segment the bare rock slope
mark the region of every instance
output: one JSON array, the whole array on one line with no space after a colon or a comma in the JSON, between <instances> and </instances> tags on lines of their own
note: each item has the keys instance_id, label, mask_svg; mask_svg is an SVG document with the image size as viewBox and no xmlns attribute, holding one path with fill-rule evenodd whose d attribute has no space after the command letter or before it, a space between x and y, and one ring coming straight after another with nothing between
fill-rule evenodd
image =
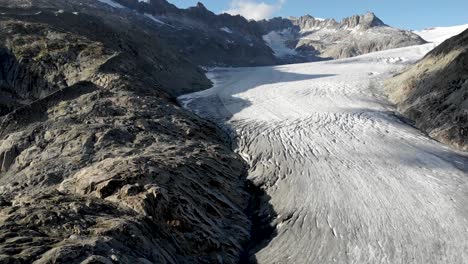
<instances>
[{"instance_id":1,"label":"bare rock slope","mask_svg":"<svg viewBox=\"0 0 468 264\"><path fill-rule=\"evenodd\" d=\"M224 136L212 125L177 106L173 96L207 87L210 83L201 71L167 45L149 23L140 23L140 15L112 12L98 1L2 1L0 22L0 263L237 263L243 244L249 237L250 222L244 213L248 200L244 187L244 163L225 144Z\"/></svg>"},{"instance_id":2,"label":"bare rock slope","mask_svg":"<svg viewBox=\"0 0 468 264\"><path fill-rule=\"evenodd\" d=\"M390 80L387 85L391 100L397 104L400 111L415 122L416 126L425 131L433 138L463 150L468 150L468 30L444 42L432 51L419 62L406 71Z\"/></svg>"}]
</instances>

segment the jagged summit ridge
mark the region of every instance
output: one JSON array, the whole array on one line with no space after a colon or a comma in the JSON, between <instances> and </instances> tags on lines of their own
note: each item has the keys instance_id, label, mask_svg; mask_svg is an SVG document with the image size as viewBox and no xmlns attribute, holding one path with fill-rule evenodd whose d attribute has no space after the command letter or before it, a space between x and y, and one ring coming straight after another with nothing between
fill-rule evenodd
<instances>
[{"instance_id":1,"label":"jagged summit ridge","mask_svg":"<svg viewBox=\"0 0 468 264\"><path fill-rule=\"evenodd\" d=\"M315 58L330 59L345 58L386 49L422 44L426 42L424 40L412 32L391 27L385 23L372 12L361 15L354 15L343 19L339 22L334 19L322 19L307 15L297 18L293 17L288 19L277 18L261 22L264 28L269 31L264 37L265 40L274 51L276 55L290 58L295 57L302 57L311 60Z\"/></svg>"},{"instance_id":2,"label":"jagged summit ridge","mask_svg":"<svg viewBox=\"0 0 468 264\"><path fill-rule=\"evenodd\" d=\"M366 28L384 26L386 26L384 22L377 17L374 13L370 12L367 13L363 15L356 15L343 19L340 24L341 27L355 28L361 26L359 27Z\"/></svg>"},{"instance_id":3,"label":"jagged summit ridge","mask_svg":"<svg viewBox=\"0 0 468 264\"><path fill-rule=\"evenodd\" d=\"M386 24L372 12L367 13L362 15L354 15L343 19L339 22L332 18L328 19L317 18L313 16L309 15L302 16L298 18L294 17L289 18L293 25L297 26L303 31L307 31L320 29L324 28L335 29L352 29L356 28L363 29L367 29L373 27L386 26Z\"/></svg>"}]
</instances>

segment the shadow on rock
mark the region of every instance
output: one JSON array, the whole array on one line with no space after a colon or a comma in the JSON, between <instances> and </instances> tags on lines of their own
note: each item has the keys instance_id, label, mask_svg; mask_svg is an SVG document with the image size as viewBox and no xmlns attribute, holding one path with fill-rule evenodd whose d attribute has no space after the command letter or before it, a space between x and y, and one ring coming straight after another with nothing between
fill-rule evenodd
<instances>
[{"instance_id":1,"label":"shadow on rock","mask_svg":"<svg viewBox=\"0 0 468 264\"><path fill-rule=\"evenodd\" d=\"M261 187L257 186L250 181L249 180L246 187L249 194L251 195L248 208L245 210L252 223L250 235L250 241L245 245L244 250L241 256L239 263L258 263L255 254L263 248L267 246L269 243L277 234L276 228L272 224L273 220L278 216L269 202L271 198Z\"/></svg>"}]
</instances>

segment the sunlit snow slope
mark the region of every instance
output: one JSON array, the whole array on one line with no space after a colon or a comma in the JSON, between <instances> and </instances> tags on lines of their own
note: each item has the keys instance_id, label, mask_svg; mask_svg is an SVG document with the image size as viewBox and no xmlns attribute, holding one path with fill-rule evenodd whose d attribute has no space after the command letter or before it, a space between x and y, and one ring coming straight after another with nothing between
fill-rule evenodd
<instances>
[{"instance_id":1,"label":"sunlit snow slope","mask_svg":"<svg viewBox=\"0 0 468 264\"><path fill-rule=\"evenodd\" d=\"M413 32L421 37L425 40L429 42L437 43L441 43L449 38L459 34L463 32L464 30L468 29L468 24L464 24L466 25L461 25L449 27L436 27Z\"/></svg>"},{"instance_id":2,"label":"sunlit snow slope","mask_svg":"<svg viewBox=\"0 0 468 264\"><path fill-rule=\"evenodd\" d=\"M271 67L229 69L218 69L212 75L216 83L215 88L179 98L185 105L200 115L216 122L231 132L239 151L251 165L249 178L263 187L271 198L270 202L277 214L275 235L268 245L254 254L259 263L422 263L468 263L468 160L466 155L452 150L432 140L400 119L382 94L381 81L404 66L420 58L433 48L434 44L386 51L343 60Z\"/></svg>"}]
</instances>

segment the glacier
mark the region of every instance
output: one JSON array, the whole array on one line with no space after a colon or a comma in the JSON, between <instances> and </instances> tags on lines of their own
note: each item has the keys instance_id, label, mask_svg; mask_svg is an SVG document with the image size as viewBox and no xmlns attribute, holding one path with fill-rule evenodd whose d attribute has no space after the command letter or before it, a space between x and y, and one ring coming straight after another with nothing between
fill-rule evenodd
<instances>
[{"instance_id":1,"label":"glacier","mask_svg":"<svg viewBox=\"0 0 468 264\"><path fill-rule=\"evenodd\" d=\"M451 149L433 140L412 126L400 116L386 98L383 81L421 58L438 44L430 43L422 45L383 51L341 60L267 67L237 68L217 68L208 75L214 82L214 88L180 97L180 102L195 113L216 123L231 134L234 149L250 164L249 179L265 191L276 214L271 224L275 229L274 235L266 245L250 253L260 263L468 263L468 155Z\"/></svg>"}]
</instances>

